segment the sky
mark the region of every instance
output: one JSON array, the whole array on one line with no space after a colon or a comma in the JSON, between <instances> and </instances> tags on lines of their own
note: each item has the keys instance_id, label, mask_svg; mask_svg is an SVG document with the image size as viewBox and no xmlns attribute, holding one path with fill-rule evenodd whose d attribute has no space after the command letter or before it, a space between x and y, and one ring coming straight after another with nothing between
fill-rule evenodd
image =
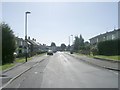
<instances>
[{"instance_id":1,"label":"sky","mask_svg":"<svg viewBox=\"0 0 120 90\"><path fill-rule=\"evenodd\" d=\"M83 37L85 41L89 41L89 39L97 35L107 32L111 31L115 28L118 28L118 3L116 2L3 2L2 5L2 21L3 21L9 25L14 32L15 35L20 37L23 38L24 38L25 34L24 23L25 25L25 13L26 11L30 11L32 13L28 15L28 33L26 34L32 38L34 38L43 45L43 43L49 45L52 43L50 42L55 42L58 47L59 45L60 47L61 43L65 43L67 46L69 43L69 36L72 35L75 37L76 36L81 34ZM72 42L72 38L71 36L71 40Z\"/></svg>"}]
</instances>

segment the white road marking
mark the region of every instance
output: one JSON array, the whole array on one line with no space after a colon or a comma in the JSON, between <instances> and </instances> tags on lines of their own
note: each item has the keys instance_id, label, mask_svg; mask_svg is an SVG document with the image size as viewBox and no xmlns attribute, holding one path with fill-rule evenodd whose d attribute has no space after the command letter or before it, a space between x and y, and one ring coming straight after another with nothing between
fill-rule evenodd
<instances>
[{"instance_id":1,"label":"white road marking","mask_svg":"<svg viewBox=\"0 0 120 90\"><path fill-rule=\"evenodd\" d=\"M38 72L35 72L36 75Z\"/></svg>"},{"instance_id":2,"label":"white road marking","mask_svg":"<svg viewBox=\"0 0 120 90\"><path fill-rule=\"evenodd\" d=\"M116 71L108 70L111 72L118 75L118 72Z\"/></svg>"}]
</instances>

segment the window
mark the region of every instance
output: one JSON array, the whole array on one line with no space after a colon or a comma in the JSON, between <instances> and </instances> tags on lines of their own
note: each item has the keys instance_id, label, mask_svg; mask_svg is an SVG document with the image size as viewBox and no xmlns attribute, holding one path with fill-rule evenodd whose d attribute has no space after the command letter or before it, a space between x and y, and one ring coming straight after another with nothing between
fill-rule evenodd
<instances>
[{"instance_id":1,"label":"window","mask_svg":"<svg viewBox=\"0 0 120 90\"><path fill-rule=\"evenodd\" d=\"M115 39L115 35L113 33L112 36L112 40Z\"/></svg>"}]
</instances>

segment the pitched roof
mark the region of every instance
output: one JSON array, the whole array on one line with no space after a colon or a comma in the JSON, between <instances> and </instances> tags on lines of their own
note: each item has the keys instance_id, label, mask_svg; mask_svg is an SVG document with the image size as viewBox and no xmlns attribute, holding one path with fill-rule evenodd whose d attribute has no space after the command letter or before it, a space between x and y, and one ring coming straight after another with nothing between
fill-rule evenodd
<instances>
[{"instance_id":1,"label":"pitched roof","mask_svg":"<svg viewBox=\"0 0 120 90\"><path fill-rule=\"evenodd\" d=\"M39 43L37 43L37 42L33 40L27 39L28 42L34 45L39 45Z\"/></svg>"}]
</instances>

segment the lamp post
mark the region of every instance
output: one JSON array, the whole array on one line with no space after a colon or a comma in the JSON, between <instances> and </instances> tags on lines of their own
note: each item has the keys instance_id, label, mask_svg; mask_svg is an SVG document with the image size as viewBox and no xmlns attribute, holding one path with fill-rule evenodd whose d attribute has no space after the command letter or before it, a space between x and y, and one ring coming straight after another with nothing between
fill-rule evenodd
<instances>
[{"instance_id":1,"label":"lamp post","mask_svg":"<svg viewBox=\"0 0 120 90\"><path fill-rule=\"evenodd\" d=\"M27 12L29 11L25 12L25 40L26 44L25 49L25 59L27 63L27 55L28 51L27 40L27 15L31 13L32 12Z\"/></svg>"},{"instance_id":2,"label":"lamp post","mask_svg":"<svg viewBox=\"0 0 120 90\"><path fill-rule=\"evenodd\" d=\"M70 45L70 35L69 37L69 47Z\"/></svg>"},{"instance_id":3,"label":"lamp post","mask_svg":"<svg viewBox=\"0 0 120 90\"><path fill-rule=\"evenodd\" d=\"M73 35L71 35L72 37L72 44L70 45L73 45Z\"/></svg>"},{"instance_id":4,"label":"lamp post","mask_svg":"<svg viewBox=\"0 0 120 90\"><path fill-rule=\"evenodd\" d=\"M70 52L70 35L68 38L69 42L68 49Z\"/></svg>"}]
</instances>

